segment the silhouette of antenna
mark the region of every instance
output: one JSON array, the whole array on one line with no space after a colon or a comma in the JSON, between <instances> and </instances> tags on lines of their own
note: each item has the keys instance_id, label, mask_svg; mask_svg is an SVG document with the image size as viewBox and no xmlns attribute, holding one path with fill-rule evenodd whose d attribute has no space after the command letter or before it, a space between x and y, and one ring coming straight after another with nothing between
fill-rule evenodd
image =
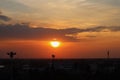
<instances>
[{"instance_id":1,"label":"silhouette of antenna","mask_svg":"<svg viewBox=\"0 0 120 80\"><path fill-rule=\"evenodd\" d=\"M16 56L16 53L14 52L10 52L6 54L9 55L12 60L15 54Z\"/></svg>"},{"instance_id":2,"label":"silhouette of antenna","mask_svg":"<svg viewBox=\"0 0 120 80\"><path fill-rule=\"evenodd\" d=\"M107 53L107 57L109 60L110 56L110 53L108 49Z\"/></svg>"},{"instance_id":3,"label":"silhouette of antenna","mask_svg":"<svg viewBox=\"0 0 120 80\"><path fill-rule=\"evenodd\" d=\"M11 64L10 69L11 75L10 73L11 77L11 80L14 80L14 75L13 74L14 70L13 65L13 58L16 54L17 53L10 51L12 52L7 53L7 56L8 54L11 60Z\"/></svg>"},{"instance_id":4,"label":"silhouette of antenna","mask_svg":"<svg viewBox=\"0 0 120 80\"><path fill-rule=\"evenodd\" d=\"M52 59L51 70L54 71L55 69L55 61L54 63L55 55L53 54L51 55Z\"/></svg>"},{"instance_id":5,"label":"silhouette of antenna","mask_svg":"<svg viewBox=\"0 0 120 80\"><path fill-rule=\"evenodd\" d=\"M53 60L55 57L55 55L54 54L51 55L52 57Z\"/></svg>"}]
</instances>

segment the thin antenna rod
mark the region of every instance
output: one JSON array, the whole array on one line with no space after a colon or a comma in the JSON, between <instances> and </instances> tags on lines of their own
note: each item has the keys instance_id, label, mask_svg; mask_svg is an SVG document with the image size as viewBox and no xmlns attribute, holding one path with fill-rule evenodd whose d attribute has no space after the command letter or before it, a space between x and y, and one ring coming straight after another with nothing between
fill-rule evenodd
<instances>
[{"instance_id":1,"label":"thin antenna rod","mask_svg":"<svg viewBox=\"0 0 120 80\"><path fill-rule=\"evenodd\" d=\"M107 53L107 57L109 60L110 56L110 53L108 49Z\"/></svg>"}]
</instances>

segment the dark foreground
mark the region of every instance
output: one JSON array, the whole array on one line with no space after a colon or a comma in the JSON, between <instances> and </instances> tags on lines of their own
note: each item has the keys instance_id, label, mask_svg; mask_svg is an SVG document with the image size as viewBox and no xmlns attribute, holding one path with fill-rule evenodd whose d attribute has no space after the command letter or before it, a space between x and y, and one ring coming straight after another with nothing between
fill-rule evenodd
<instances>
[{"instance_id":1,"label":"dark foreground","mask_svg":"<svg viewBox=\"0 0 120 80\"><path fill-rule=\"evenodd\" d=\"M16 60L1 59L0 62L0 80L120 80L120 59L64 59L54 60L44 59L40 60L30 59L14 59Z\"/></svg>"}]
</instances>

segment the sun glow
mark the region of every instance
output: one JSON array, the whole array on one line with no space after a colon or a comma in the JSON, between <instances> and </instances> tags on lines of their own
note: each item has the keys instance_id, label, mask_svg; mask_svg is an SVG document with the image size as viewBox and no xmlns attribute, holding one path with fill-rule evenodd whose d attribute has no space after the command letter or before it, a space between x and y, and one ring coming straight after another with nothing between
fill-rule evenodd
<instances>
[{"instance_id":1,"label":"sun glow","mask_svg":"<svg viewBox=\"0 0 120 80\"><path fill-rule=\"evenodd\" d=\"M58 41L51 41L50 43L52 47L56 48L60 46L61 43Z\"/></svg>"}]
</instances>

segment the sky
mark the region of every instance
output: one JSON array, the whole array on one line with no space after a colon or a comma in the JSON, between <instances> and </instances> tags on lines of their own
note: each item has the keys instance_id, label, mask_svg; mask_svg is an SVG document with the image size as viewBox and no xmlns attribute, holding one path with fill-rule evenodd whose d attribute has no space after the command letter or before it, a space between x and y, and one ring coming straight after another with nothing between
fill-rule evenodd
<instances>
[{"instance_id":1,"label":"sky","mask_svg":"<svg viewBox=\"0 0 120 80\"><path fill-rule=\"evenodd\" d=\"M0 58L9 58L6 54L7 52L14 51L17 53L16 58L50 58L51 54L55 54L57 59L58 58L106 58L107 51L109 50L110 52L110 57L113 58L120 58L120 49L119 51L120 45L120 0L0 0ZM58 48L52 48L49 43L49 42L54 39L58 39L56 40L61 41L61 46Z\"/></svg>"}]
</instances>

